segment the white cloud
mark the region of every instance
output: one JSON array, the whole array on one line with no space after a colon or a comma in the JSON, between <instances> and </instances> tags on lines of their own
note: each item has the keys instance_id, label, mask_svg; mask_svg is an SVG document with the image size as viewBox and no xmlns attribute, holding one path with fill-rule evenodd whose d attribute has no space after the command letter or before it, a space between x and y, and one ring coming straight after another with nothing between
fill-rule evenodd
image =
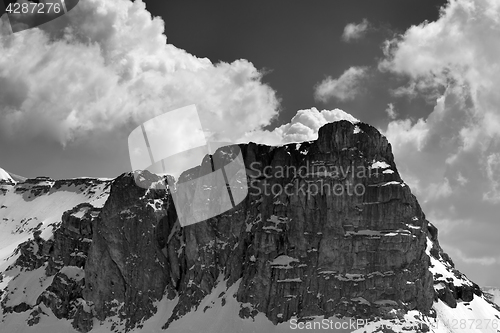
<instances>
[{"instance_id":1,"label":"white cloud","mask_svg":"<svg viewBox=\"0 0 500 333\"><path fill-rule=\"evenodd\" d=\"M386 107L385 111L390 119L393 120L397 117L397 113L394 107L393 103L389 103L387 109Z\"/></svg>"},{"instance_id":2,"label":"white cloud","mask_svg":"<svg viewBox=\"0 0 500 333\"><path fill-rule=\"evenodd\" d=\"M498 251L496 236L498 232L497 217L500 200L500 101L498 90L500 84L500 23L500 3L492 0L452 0L443 8L439 19L434 22L425 22L410 28L400 37L387 43L385 51L386 58L380 63L379 68L410 78L410 84L394 92L411 96L422 95L435 103L434 111L425 119L400 119L392 121L387 128L386 134L393 147L394 156L403 179L415 180L415 187L411 185L431 222L437 216L446 218L436 219L436 226L447 230L441 244L459 244L463 254L458 254L458 260L465 266L499 264L494 257ZM459 228L447 229L462 220L474 222ZM500 272L497 267L492 273L497 280ZM453 211L448 209L453 205L457 208Z\"/></svg>"},{"instance_id":3,"label":"white cloud","mask_svg":"<svg viewBox=\"0 0 500 333\"><path fill-rule=\"evenodd\" d=\"M237 60L231 63L212 64L207 58L198 58L170 44L164 34L164 22L159 18L152 18L143 1L109 0L87 0L79 3L74 9L64 16L39 27L11 35L5 20L0 26L0 131L12 139L28 139L43 138L56 141L64 145L103 133L126 133L142 122L164 112L187 105L196 104L205 127L220 134L227 139L239 138L246 130L252 130L268 125L277 114L279 103L272 89L261 82L262 75L248 60Z\"/></svg>"},{"instance_id":4,"label":"white cloud","mask_svg":"<svg viewBox=\"0 0 500 333\"><path fill-rule=\"evenodd\" d=\"M416 151L420 151L423 147L425 143L426 138L429 131L427 123L423 119L419 119L416 123L412 124L412 122L410 119L398 120L390 122L386 131L385 134L390 140L394 149L399 150L404 146L411 145Z\"/></svg>"},{"instance_id":5,"label":"white cloud","mask_svg":"<svg viewBox=\"0 0 500 333\"><path fill-rule=\"evenodd\" d=\"M350 23L345 26L342 36L342 39L347 42L354 40L356 40L362 38L366 33L369 27L369 23L367 19L365 18L359 23L358 24L354 23Z\"/></svg>"},{"instance_id":6,"label":"white cloud","mask_svg":"<svg viewBox=\"0 0 500 333\"><path fill-rule=\"evenodd\" d=\"M325 102L332 98L335 98L341 101L353 100L360 92L361 88L360 83L367 75L367 67L351 67L343 73L337 80L329 76L315 87L315 98L319 101Z\"/></svg>"},{"instance_id":7,"label":"white cloud","mask_svg":"<svg viewBox=\"0 0 500 333\"><path fill-rule=\"evenodd\" d=\"M244 138L244 141L253 141L261 143L265 143L273 145L277 145L285 143L309 141L317 139L319 129L325 124L341 120L347 120L353 123L359 122L360 121L351 115L339 109L318 111L316 107L309 109L299 110L289 123L281 126L272 131L256 131L248 133Z\"/></svg>"},{"instance_id":8,"label":"white cloud","mask_svg":"<svg viewBox=\"0 0 500 333\"><path fill-rule=\"evenodd\" d=\"M417 122L420 133L424 127L426 133L420 142L437 143L442 155L448 155L448 164L458 167L463 164L467 154L476 153L478 161L476 166L489 177L489 184L485 184L485 198L491 202L497 202L498 185L495 172L491 164L493 154L500 149L500 96L497 91L500 84L500 46L498 39L500 28L498 21L500 14L500 6L494 1L459 0L450 2L442 11L438 21L412 26L401 38L391 41L386 49L386 59L380 64L381 68L409 76L412 80L411 85L413 92L425 92L426 87L442 86L444 91L438 102L434 111L427 119ZM402 127L400 121L389 124L389 131L401 137L408 133L414 132L413 125ZM414 143L409 142L405 145L399 144L395 147L405 150ZM427 147L425 151L431 151L433 147Z\"/></svg>"}]
</instances>

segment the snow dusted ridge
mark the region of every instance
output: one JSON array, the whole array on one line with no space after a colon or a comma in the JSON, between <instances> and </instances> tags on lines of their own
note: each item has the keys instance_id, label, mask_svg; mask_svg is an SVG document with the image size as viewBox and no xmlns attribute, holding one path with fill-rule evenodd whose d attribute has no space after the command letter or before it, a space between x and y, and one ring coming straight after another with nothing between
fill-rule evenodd
<instances>
[{"instance_id":1,"label":"snow dusted ridge","mask_svg":"<svg viewBox=\"0 0 500 333\"><path fill-rule=\"evenodd\" d=\"M15 182L8 172L7 173L4 169L0 168L0 183L4 182L7 183L15 183Z\"/></svg>"},{"instance_id":2,"label":"snow dusted ridge","mask_svg":"<svg viewBox=\"0 0 500 333\"><path fill-rule=\"evenodd\" d=\"M61 180L55 181L45 177L29 179L24 182L13 185L0 185L0 236L0 273L15 259L12 253L18 245L32 237L35 231L40 231L42 238L47 239L51 237L54 224L61 221L61 217L63 213L82 203L86 202L96 207L102 207L108 197L110 181L104 181L93 179Z\"/></svg>"},{"instance_id":3,"label":"snow dusted ridge","mask_svg":"<svg viewBox=\"0 0 500 333\"><path fill-rule=\"evenodd\" d=\"M27 308L33 306L39 297L53 282L57 275L47 276L46 265L34 269L14 265L23 256L28 258L29 263L35 265L39 259L39 244L54 238L54 232L61 223L63 213L83 204L89 207L102 207L109 195L110 181L104 181L93 179L61 180L56 181L45 177L33 178L21 183L0 184L0 332L25 332L25 328L29 331L27 324L28 318L23 318L30 312L22 312L23 307ZM60 321L54 317L52 322L46 328L46 332L66 332L64 321ZM83 271L77 268L64 267L62 272L70 278L78 275L82 276ZM40 328L33 327L33 332L44 332L43 324ZM12 315L6 312L9 307L15 309Z\"/></svg>"}]
</instances>

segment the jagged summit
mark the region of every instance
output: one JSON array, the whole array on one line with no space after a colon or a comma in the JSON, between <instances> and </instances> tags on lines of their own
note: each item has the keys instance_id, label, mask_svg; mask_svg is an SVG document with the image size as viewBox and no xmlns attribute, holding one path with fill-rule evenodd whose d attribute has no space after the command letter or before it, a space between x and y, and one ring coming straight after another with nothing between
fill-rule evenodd
<instances>
[{"instance_id":1,"label":"jagged summit","mask_svg":"<svg viewBox=\"0 0 500 333\"><path fill-rule=\"evenodd\" d=\"M137 186L137 173L125 173L112 181L82 180L79 186L68 180L54 189L56 182L16 185L0 196L0 219L5 215L10 231L28 222L30 227L42 223L37 229L23 228L19 238L0 251L9 256L8 265L0 267L3 275L0 328L9 331L23 327L20 332L39 332L50 323L52 331L85 332L206 332L210 333L293 332L301 325L324 324L323 318L342 325L358 320L358 327L349 326L344 332L474 332L453 327L453 320L500 320L500 312L483 294L479 287L458 271L439 245L437 229L427 220L411 190L400 178L388 140L370 125L340 121L322 126L317 140L274 147L252 143L239 145L247 172L248 194L241 203L213 218L185 227L180 227L171 188L155 189ZM214 183L194 184L183 195L193 198L191 210L196 215L199 202L217 202L219 192L227 189ZM207 173L209 158L180 178L195 179ZM139 176L154 183L162 179L144 170ZM16 215L17 208L30 209L30 214ZM499 332L491 326L475 332ZM227 156L226 147L214 153ZM43 207L50 207L50 216Z\"/></svg>"}]
</instances>

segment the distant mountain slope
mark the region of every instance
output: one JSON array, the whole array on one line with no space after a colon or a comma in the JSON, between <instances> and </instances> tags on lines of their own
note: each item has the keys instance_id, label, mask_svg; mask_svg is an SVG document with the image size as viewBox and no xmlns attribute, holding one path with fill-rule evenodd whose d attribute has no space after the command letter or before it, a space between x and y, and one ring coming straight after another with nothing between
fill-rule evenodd
<instances>
[{"instance_id":1,"label":"distant mountain slope","mask_svg":"<svg viewBox=\"0 0 500 333\"><path fill-rule=\"evenodd\" d=\"M0 182L4 181L5 182L14 182L14 180L9 173L4 170L5 169L0 168Z\"/></svg>"},{"instance_id":2,"label":"distant mountain slope","mask_svg":"<svg viewBox=\"0 0 500 333\"><path fill-rule=\"evenodd\" d=\"M14 181L19 182L23 182L27 180L29 178L21 176L20 176L16 174L9 172L9 174Z\"/></svg>"},{"instance_id":3,"label":"distant mountain slope","mask_svg":"<svg viewBox=\"0 0 500 333\"><path fill-rule=\"evenodd\" d=\"M481 289L487 294L487 295L490 300L500 306L500 288L498 287L485 287Z\"/></svg>"}]
</instances>

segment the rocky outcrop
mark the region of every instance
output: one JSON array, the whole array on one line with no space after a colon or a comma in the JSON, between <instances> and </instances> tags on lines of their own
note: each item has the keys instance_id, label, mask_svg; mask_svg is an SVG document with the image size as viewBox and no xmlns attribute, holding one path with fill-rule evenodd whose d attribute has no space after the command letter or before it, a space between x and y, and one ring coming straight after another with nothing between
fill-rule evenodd
<instances>
[{"instance_id":1,"label":"rocky outcrop","mask_svg":"<svg viewBox=\"0 0 500 333\"><path fill-rule=\"evenodd\" d=\"M438 265L442 265L446 267L446 272L450 272L445 276L441 273L437 272L433 275L434 279L434 285L436 296L450 307L455 308L460 301L468 302L472 301L475 295L482 296L483 294L479 286L470 280L463 274L457 270L451 258L442 249L439 244L438 237L438 229L430 223L428 225L429 235L429 239L432 245L430 248L429 254L431 259L431 271Z\"/></svg>"},{"instance_id":2,"label":"rocky outcrop","mask_svg":"<svg viewBox=\"0 0 500 333\"><path fill-rule=\"evenodd\" d=\"M48 259L47 275L51 276L55 274L65 267L70 266L84 268L85 266L93 235L93 225L101 210L87 203L83 203L64 213L62 217L62 222L60 226L55 226L54 236L51 242L52 245L51 254Z\"/></svg>"},{"instance_id":3,"label":"rocky outcrop","mask_svg":"<svg viewBox=\"0 0 500 333\"><path fill-rule=\"evenodd\" d=\"M44 314L41 304L50 309L57 318L75 318L80 305L83 301L82 295L85 274L84 270L92 238L92 225L100 210L87 203L83 203L64 213L61 222L53 226L54 230L53 237L48 240L41 238L39 229L33 233L33 238L21 244L15 252L20 254L15 263L6 270L6 274L13 272L18 272L13 281L22 275L39 270L40 281L46 280L50 282L37 298L34 304L30 304L23 302L13 305L9 305L11 298L16 298L19 293L27 294L27 290L9 289L5 290L9 293L2 301L2 307L6 313L30 311L29 325L36 325L40 320L40 316Z\"/></svg>"},{"instance_id":4,"label":"rocky outcrop","mask_svg":"<svg viewBox=\"0 0 500 333\"><path fill-rule=\"evenodd\" d=\"M162 298L167 286L171 285L169 265L160 245L166 242L164 226L159 227L158 223L174 225L175 219L175 210L166 190L145 189L136 185L132 174L126 174L117 178L113 183L109 197L95 225L93 240L85 270L86 284L84 295L96 317L101 320L109 316L118 315L129 323L129 327L154 314L153 302ZM159 177L144 172L145 181L151 183Z\"/></svg>"},{"instance_id":5,"label":"rocky outcrop","mask_svg":"<svg viewBox=\"0 0 500 333\"><path fill-rule=\"evenodd\" d=\"M43 303L46 307L50 308L57 318L75 318L83 300L82 294L85 281L85 274L84 270L86 263L90 245L92 241L93 227L96 218L99 214L100 210L87 203L79 205L63 214L61 225L55 228L53 240L47 241L51 243L51 248L46 267L46 276L54 276L51 285L37 298L35 313L40 309L39 304ZM33 318L37 318L34 314Z\"/></svg>"},{"instance_id":6,"label":"rocky outcrop","mask_svg":"<svg viewBox=\"0 0 500 333\"><path fill-rule=\"evenodd\" d=\"M231 284L242 279L236 297L243 305L239 315L246 317L262 312L275 323L286 321L293 316L330 315L334 314L367 318L392 316L414 308L427 313L432 306L434 295L432 274L428 270L429 258L425 252L429 226L415 198L398 174L389 143L375 128L365 124L354 125L345 121L324 125L317 141L276 147L253 144L239 146L248 172L249 195L235 208L207 221L181 228L176 219L169 190L145 190L135 184L133 174L122 175L114 183L108 200L97 222L86 270L85 298L99 320L118 312L132 324L155 313L151 302L166 293L179 295L179 303L165 326L198 305L202 298L210 292L221 278ZM179 181L183 182L206 174L212 160L206 158L200 166L185 173ZM213 157L221 159L234 152L234 147L218 149ZM162 180L144 171L142 176L154 183Z\"/></svg>"}]
</instances>

